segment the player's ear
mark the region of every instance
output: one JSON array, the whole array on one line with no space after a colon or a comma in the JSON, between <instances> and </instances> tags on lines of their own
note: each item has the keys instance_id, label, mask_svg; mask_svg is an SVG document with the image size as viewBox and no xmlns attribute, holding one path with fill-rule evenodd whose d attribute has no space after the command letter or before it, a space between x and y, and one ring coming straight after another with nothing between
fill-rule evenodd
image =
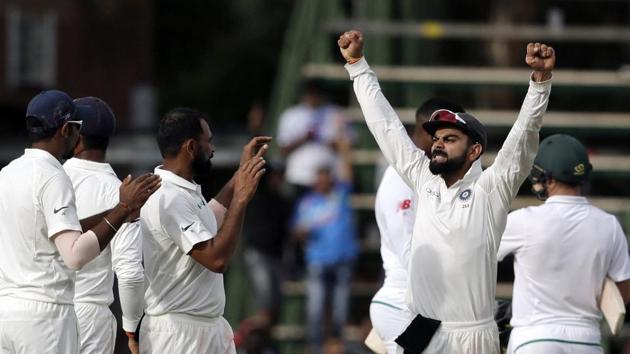
<instances>
[{"instance_id":1,"label":"player's ear","mask_svg":"<svg viewBox=\"0 0 630 354\"><path fill-rule=\"evenodd\" d=\"M61 137L66 138L70 137L72 133L72 128L71 124L67 123L64 123L59 130Z\"/></svg>"},{"instance_id":2,"label":"player's ear","mask_svg":"<svg viewBox=\"0 0 630 354\"><path fill-rule=\"evenodd\" d=\"M194 139L190 138L192 139L188 139L183 143L182 148L184 152L190 156L194 157L196 153L197 145Z\"/></svg>"},{"instance_id":3,"label":"player's ear","mask_svg":"<svg viewBox=\"0 0 630 354\"><path fill-rule=\"evenodd\" d=\"M468 159L471 161L475 161L479 158L483 151L482 145L479 143L475 143L469 147L468 155Z\"/></svg>"}]
</instances>

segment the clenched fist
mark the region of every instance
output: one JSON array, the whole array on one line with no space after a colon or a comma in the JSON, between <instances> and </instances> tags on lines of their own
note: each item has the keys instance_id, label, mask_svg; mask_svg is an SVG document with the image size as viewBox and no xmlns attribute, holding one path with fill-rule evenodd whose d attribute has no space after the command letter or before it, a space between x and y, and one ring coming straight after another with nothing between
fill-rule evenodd
<instances>
[{"instance_id":1,"label":"clenched fist","mask_svg":"<svg viewBox=\"0 0 630 354\"><path fill-rule=\"evenodd\" d=\"M348 63L353 63L357 61L363 57L363 36L361 32L356 30L351 30L342 34L337 41L340 51L344 58Z\"/></svg>"},{"instance_id":2,"label":"clenched fist","mask_svg":"<svg viewBox=\"0 0 630 354\"><path fill-rule=\"evenodd\" d=\"M538 43L529 43L527 46L525 61L534 71L534 80L538 82L547 80L551 78L551 72L554 68L556 59L555 52L553 48L544 44Z\"/></svg>"}]
</instances>

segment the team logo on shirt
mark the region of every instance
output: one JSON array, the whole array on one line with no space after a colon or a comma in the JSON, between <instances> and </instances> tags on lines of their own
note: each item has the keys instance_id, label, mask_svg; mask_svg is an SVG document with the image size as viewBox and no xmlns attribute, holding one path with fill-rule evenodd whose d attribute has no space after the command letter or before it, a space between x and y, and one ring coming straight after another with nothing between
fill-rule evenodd
<instances>
[{"instance_id":1,"label":"team logo on shirt","mask_svg":"<svg viewBox=\"0 0 630 354\"><path fill-rule=\"evenodd\" d=\"M410 209L412 201L410 199L406 199L402 201L399 206L399 209L404 210Z\"/></svg>"},{"instance_id":2,"label":"team logo on shirt","mask_svg":"<svg viewBox=\"0 0 630 354\"><path fill-rule=\"evenodd\" d=\"M200 209L204 208L202 207L205 206L205 201L201 200L200 203L197 204L198 208Z\"/></svg>"},{"instance_id":3,"label":"team logo on shirt","mask_svg":"<svg viewBox=\"0 0 630 354\"><path fill-rule=\"evenodd\" d=\"M194 222L190 224L189 225L184 227L185 226L181 226L181 228L182 232L186 232L194 223Z\"/></svg>"},{"instance_id":4,"label":"team logo on shirt","mask_svg":"<svg viewBox=\"0 0 630 354\"><path fill-rule=\"evenodd\" d=\"M440 192L438 191L433 191L432 189L428 188L427 187L426 191L429 196L431 196L435 197L439 199L440 197Z\"/></svg>"},{"instance_id":5,"label":"team logo on shirt","mask_svg":"<svg viewBox=\"0 0 630 354\"><path fill-rule=\"evenodd\" d=\"M58 208L54 208L53 210L54 214L56 214L60 212L61 210L69 208L67 207L69 206L65 206ZM61 214L64 215L65 215L65 211L64 213Z\"/></svg>"},{"instance_id":6,"label":"team logo on shirt","mask_svg":"<svg viewBox=\"0 0 630 354\"><path fill-rule=\"evenodd\" d=\"M463 191L458 196L461 201L464 202L468 201L472 195L472 191L471 189L467 189Z\"/></svg>"}]
</instances>

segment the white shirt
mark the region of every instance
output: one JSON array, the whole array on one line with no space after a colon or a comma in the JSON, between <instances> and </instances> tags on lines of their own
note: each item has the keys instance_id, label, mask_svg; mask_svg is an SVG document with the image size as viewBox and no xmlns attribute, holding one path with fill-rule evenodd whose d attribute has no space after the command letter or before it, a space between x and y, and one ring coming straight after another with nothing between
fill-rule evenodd
<instances>
[{"instance_id":1,"label":"white shirt","mask_svg":"<svg viewBox=\"0 0 630 354\"><path fill-rule=\"evenodd\" d=\"M39 149L25 149L24 155L14 160L0 171L0 216L3 220L0 224L0 297L7 296L24 299L62 304L72 304L74 292L74 272L65 265L51 237L62 231L82 231L76 211L74 192L70 181L58 160L46 151Z\"/></svg>"},{"instance_id":2,"label":"white shirt","mask_svg":"<svg viewBox=\"0 0 630 354\"><path fill-rule=\"evenodd\" d=\"M346 127L345 119L338 109L331 105L324 105L315 109L305 104L301 104L288 109L280 116L277 135L278 145L282 147L290 145L301 139L311 132L314 136L314 140L305 143L291 152L287 158L286 165L286 180L291 183L309 187L314 183L318 168L327 165L335 166L336 155L329 145L333 142Z\"/></svg>"},{"instance_id":3,"label":"white shirt","mask_svg":"<svg viewBox=\"0 0 630 354\"><path fill-rule=\"evenodd\" d=\"M492 319L496 286L496 254L511 202L530 170L538 147L538 133L547 104L551 85L549 81L542 83L531 82L520 113L493 165L483 172L478 159L463 178L447 188L442 177L431 173L429 169L429 158L413 144L399 118L382 93L376 77L364 58L354 64L345 66L354 82L354 89L368 126L385 157L418 196L418 208L414 228L409 265L408 306L413 313L447 322L468 322Z\"/></svg>"},{"instance_id":4,"label":"white shirt","mask_svg":"<svg viewBox=\"0 0 630 354\"><path fill-rule=\"evenodd\" d=\"M388 167L384 174L376 194L375 207L375 215L381 238L381 255L385 272L384 286L406 289L408 280L407 267L415 217L416 201L413 192L392 167Z\"/></svg>"},{"instance_id":5,"label":"white shirt","mask_svg":"<svg viewBox=\"0 0 630 354\"><path fill-rule=\"evenodd\" d=\"M155 316L170 313L176 313L213 318L222 316L225 304L225 294L222 274L212 272L193 259L189 254L194 245L214 238L217 233L217 225L214 214L206 204L199 185L188 181L158 166L154 172L162 178L162 186L148 200L141 210L144 244L145 273L148 285L145 295L147 314Z\"/></svg>"},{"instance_id":6,"label":"white shirt","mask_svg":"<svg viewBox=\"0 0 630 354\"><path fill-rule=\"evenodd\" d=\"M123 315L123 329L134 332L143 313L144 274L142 263L142 250L141 227L139 222L125 223L121 226L113 239L97 258L91 261L76 273L75 293L74 298L74 303L91 303L109 306L114 300L113 294L114 270L118 278L118 285ZM75 191L78 216L82 219L101 213L116 206L119 201L119 189L121 182L109 164L96 162L77 158L73 158L65 162L63 166L71 181Z\"/></svg>"},{"instance_id":7,"label":"white shirt","mask_svg":"<svg viewBox=\"0 0 630 354\"><path fill-rule=\"evenodd\" d=\"M508 254L513 253L515 257L514 263L515 277L512 307L513 314L511 323L514 327L547 324L590 326L598 330L601 317L598 302L606 275L616 282L630 279L630 262L626 238L616 217L593 206L584 197L572 196L551 196L543 205L521 209L510 213L498 252L498 259L502 259Z\"/></svg>"}]
</instances>

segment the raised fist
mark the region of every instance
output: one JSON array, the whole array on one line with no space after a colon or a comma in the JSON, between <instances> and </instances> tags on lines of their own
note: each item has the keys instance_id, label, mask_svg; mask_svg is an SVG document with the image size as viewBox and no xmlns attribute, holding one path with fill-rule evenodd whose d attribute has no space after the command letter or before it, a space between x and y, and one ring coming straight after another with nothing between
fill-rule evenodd
<instances>
[{"instance_id":1,"label":"raised fist","mask_svg":"<svg viewBox=\"0 0 630 354\"><path fill-rule=\"evenodd\" d=\"M337 42L337 43L344 58L348 63L352 63L358 61L363 55L363 36L361 32L356 30L351 30L341 34Z\"/></svg>"},{"instance_id":2,"label":"raised fist","mask_svg":"<svg viewBox=\"0 0 630 354\"><path fill-rule=\"evenodd\" d=\"M553 48L544 44L536 43L529 43L527 46L525 61L535 72L550 73L554 69L556 57L555 52Z\"/></svg>"}]
</instances>

